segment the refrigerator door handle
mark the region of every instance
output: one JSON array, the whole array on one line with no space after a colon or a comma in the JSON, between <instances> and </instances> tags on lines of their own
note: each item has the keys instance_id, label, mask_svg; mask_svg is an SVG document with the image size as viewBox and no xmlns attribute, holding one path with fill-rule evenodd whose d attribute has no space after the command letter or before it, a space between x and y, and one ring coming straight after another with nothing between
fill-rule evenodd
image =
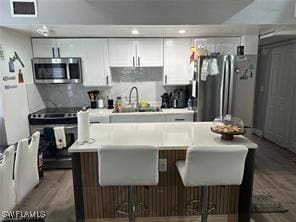
<instances>
[{"instance_id":1,"label":"refrigerator door handle","mask_svg":"<svg viewBox=\"0 0 296 222\"><path fill-rule=\"evenodd\" d=\"M232 56L234 55L230 56L230 75L229 84L228 103L228 107L227 114L232 114L232 109L233 95L234 79L234 56Z\"/></svg>"},{"instance_id":2,"label":"refrigerator door handle","mask_svg":"<svg viewBox=\"0 0 296 222\"><path fill-rule=\"evenodd\" d=\"M230 88L229 83L230 74L229 65L230 67L229 61L230 63L229 59L229 56L227 56L225 64L225 69L224 86L224 95L223 110L223 114L221 115L225 116L224 115L228 114L228 110L229 96L229 86Z\"/></svg>"},{"instance_id":3,"label":"refrigerator door handle","mask_svg":"<svg viewBox=\"0 0 296 222\"><path fill-rule=\"evenodd\" d=\"M220 113L219 111L220 116L223 116L224 104L224 97L225 81L225 73L226 61L226 57L223 58L222 73L221 83L220 94Z\"/></svg>"}]
</instances>

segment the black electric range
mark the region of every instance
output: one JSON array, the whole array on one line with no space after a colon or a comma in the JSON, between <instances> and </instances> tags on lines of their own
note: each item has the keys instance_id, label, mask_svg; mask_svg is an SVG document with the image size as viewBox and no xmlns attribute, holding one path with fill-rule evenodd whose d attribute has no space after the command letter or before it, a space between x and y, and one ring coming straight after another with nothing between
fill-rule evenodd
<instances>
[{"instance_id":1,"label":"black electric range","mask_svg":"<svg viewBox=\"0 0 296 222\"><path fill-rule=\"evenodd\" d=\"M77 139L77 112L81 110L81 107L72 107L70 108L64 107L60 108L46 108L33 113L29 114L28 119L29 119L30 129L31 134L32 134L38 131L40 132L39 152L42 153L43 159L43 169L52 169L71 168L71 159L69 154L68 149ZM47 128L47 132L49 127L53 129L56 127L64 127L66 140L66 147L61 149L57 149L53 141L54 138L50 137L50 140L48 140L48 133L45 134L45 128Z\"/></svg>"},{"instance_id":2,"label":"black electric range","mask_svg":"<svg viewBox=\"0 0 296 222\"><path fill-rule=\"evenodd\" d=\"M28 116L30 125L34 125L53 124L76 124L77 122L77 112L82 109L80 108L82 107L60 107L56 108L46 108L33 113Z\"/></svg>"}]
</instances>

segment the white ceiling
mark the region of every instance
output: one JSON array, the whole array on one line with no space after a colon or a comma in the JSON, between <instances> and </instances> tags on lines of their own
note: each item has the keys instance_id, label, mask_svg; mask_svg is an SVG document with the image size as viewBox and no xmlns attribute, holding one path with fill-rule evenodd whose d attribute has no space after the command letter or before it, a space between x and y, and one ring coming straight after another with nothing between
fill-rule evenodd
<instances>
[{"instance_id":1,"label":"white ceiling","mask_svg":"<svg viewBox=\"0 0 296 222\"><path fill-rule=\"evenodd\" d=\"M266 26L252 25L201 25L179 26L165 25L167 26L149 26L123 25L119 26L109 25L50 25L46 26L51 30L49 37L199 37L222 36L238 36L246 34L258 35L269 31L275 29L275 26L265 25ZM4 27L10 28L19 31L24 32L33 37L43 37L35 30L42 28L42 25L9 25ZM139 30L139 35L131 35L131 29L135 29ZM177 32L181 29L187 30L185 34L180 34Z\"/></svg>"}]
</instances>

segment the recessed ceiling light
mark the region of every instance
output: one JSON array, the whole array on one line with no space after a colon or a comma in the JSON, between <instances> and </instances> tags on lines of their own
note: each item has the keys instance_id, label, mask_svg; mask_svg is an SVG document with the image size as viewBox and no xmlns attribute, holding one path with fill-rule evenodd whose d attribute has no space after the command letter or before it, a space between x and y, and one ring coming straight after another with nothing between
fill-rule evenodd
<instances>
[{"instance_id":1,"label":"recessed ceiling light","mask_svg":"<svg viewBox=\"0 0 296 222\"><path fill-rule=\"evenodd\" d=\"M182 29L178 31L180 35L181 34L185 34L186 32L186 30Z\"/></svg>"},{"instance_id":2,"label":"recessed ceiling light","mask_svg":"<svg viewBox=\"0 0 296 222\"><path fill-rule=\"evenodd\" d=\"M131 32L131 34L136 35L140 34L139 33L139 32L137 29L133 29Z\"/></svg>"}]
</instances>

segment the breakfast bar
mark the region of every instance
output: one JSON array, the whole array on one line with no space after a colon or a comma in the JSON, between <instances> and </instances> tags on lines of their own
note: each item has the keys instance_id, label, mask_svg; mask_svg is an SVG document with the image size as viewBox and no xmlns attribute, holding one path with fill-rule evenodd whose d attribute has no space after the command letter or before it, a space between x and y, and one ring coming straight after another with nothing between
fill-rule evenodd
<instances>
[{"instance_id":1,"label":"breakfast bar","mask_svg":"<svg viewBox=\"0 0 296 222\"><path fill-rule=\"evenodd\" d=\"M91 124L90 131L90 135L91 139L89 143L80 145L76 141L69 150L72 158L74 191L76 215L76 221L88 221L100 218L113 218L122 217L122 215L116 213L116 207L127 199L127 187L100 187L98 180L98 149L104 145L147 145L159 148L159 159L164 160L160 165L159 180L158 186L136 187L136 198L147 206L147 210L137 216L145 217L192 216L193 212L188 213L186 210L186 204L192 200L200 198L201 192L199 187L184 187L176 168L175 164L177 160L185 160L187 148L194 145L218 147L237 145L243 145L248 148L248 152L245 164L243 180L241 185L213 186L209 187L209 200L215 203L216 209L210 213L210 216L221 215L226 215L235 218L238 214L238 221L243 222L250 222L250 215L253 181L255 152L257 145L243 136L236 136L230 141L222 140L221 135L214 133L209 129L213 126L211 122L191 122L183 123L158 123L108 124Z\"/></svg>"}]
</instances>

